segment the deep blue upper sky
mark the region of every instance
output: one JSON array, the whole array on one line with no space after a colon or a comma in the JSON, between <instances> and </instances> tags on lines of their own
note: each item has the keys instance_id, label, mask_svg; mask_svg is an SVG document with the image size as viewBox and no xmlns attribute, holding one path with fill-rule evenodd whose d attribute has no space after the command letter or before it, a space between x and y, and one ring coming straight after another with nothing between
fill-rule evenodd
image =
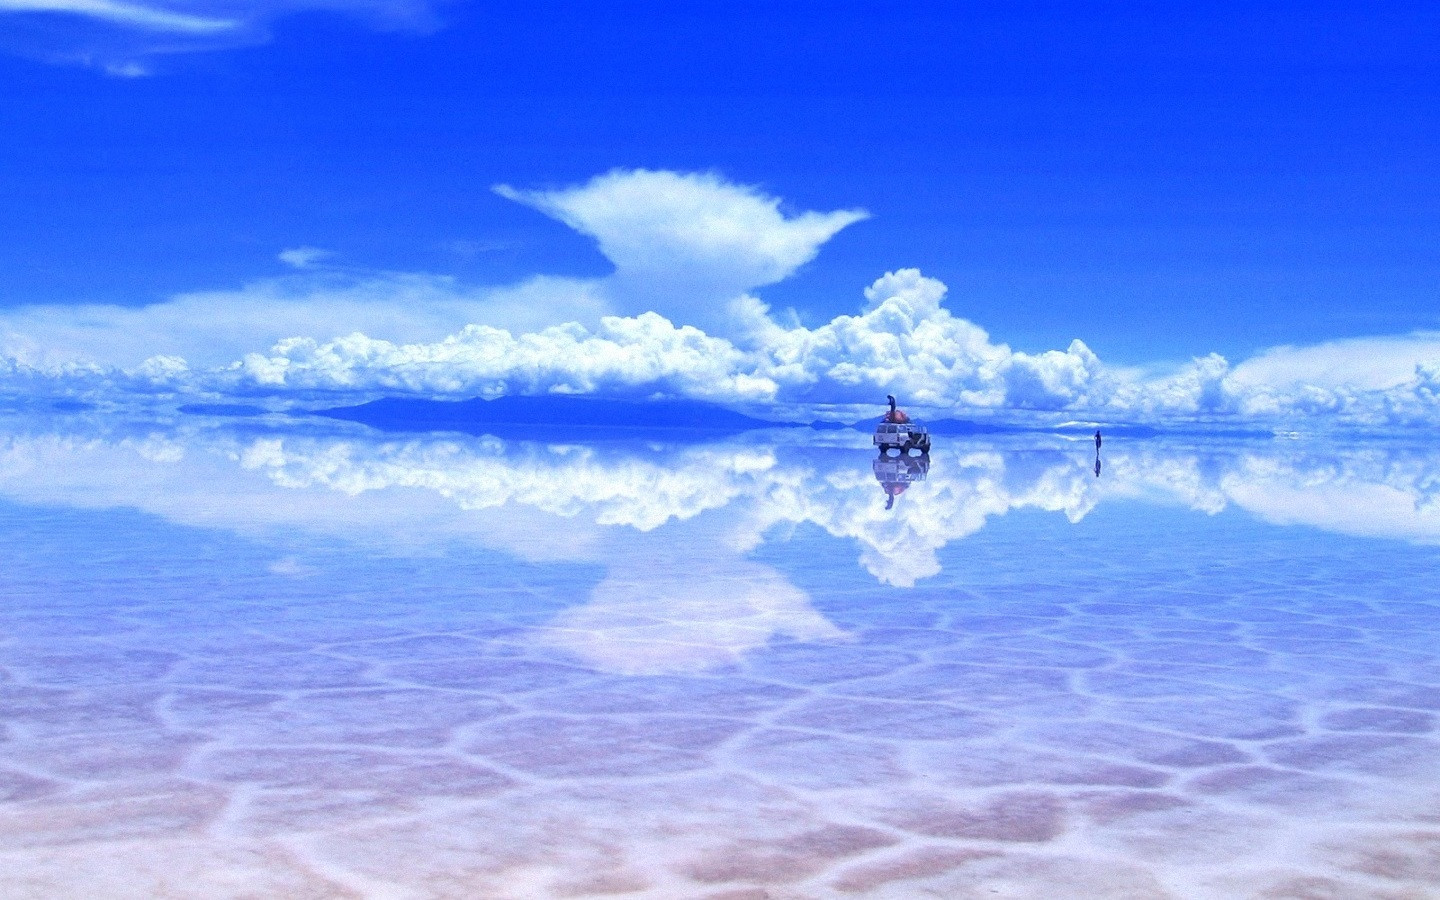
<instances>
[{"instance_id":1,"label":"deep blue upper sky","mask_svg":"<svg viewBox=\"0 0 1440 900\"><path fill-rule=\"evenodd\" d=\"M61 45L82 22L66 15L1 15L0 106L0 306L38 301L148 303L178 291L232 286L283 270L276 253L301 244L331 249L348 266L451 273L473 283L500 283L536 273L602 274L609 266L587 240L535 211L490 193L495 182L534 187L574 184L617 166L716 171L784 198L795 209L867 208L874 217L839 234L801 274L762 293L814 322L857 307L862 288L885 270L914 265L951 285L951 308L1023 350L1060 346L1079 336L1112 362L1141 362L1218 351L1235 358L1272 344L1440 327L1440 11L1366 4L1214 4L1205 12L1176 12L1173 4L661 3L531 3L457 3L439 9L439 29L395 32L329 13L300 13L274 22L270 40L247 47L147 56L150 77L113 78L96 67L45 62L47 40Z\"/></svg>"}]
</instances>

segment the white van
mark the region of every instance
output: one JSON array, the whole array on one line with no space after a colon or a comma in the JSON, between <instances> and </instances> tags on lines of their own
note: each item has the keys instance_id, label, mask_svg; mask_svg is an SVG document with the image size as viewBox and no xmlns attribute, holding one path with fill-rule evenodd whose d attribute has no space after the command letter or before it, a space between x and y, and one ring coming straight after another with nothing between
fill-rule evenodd
<instances>
[{"instance_id":1,"label":"white van","mask_svg":"<svg viewBox=\"0 0 1440 900\"><path fill-rule=\"evenodd\" d=\"M881 422L876 428L873 438L874 445L879 448L881 454L887 454L892 449L908 456L913 451L928 455L930 448L930 437L925 426L913 422L901 423Z\"/></svg>"}]
</instances>

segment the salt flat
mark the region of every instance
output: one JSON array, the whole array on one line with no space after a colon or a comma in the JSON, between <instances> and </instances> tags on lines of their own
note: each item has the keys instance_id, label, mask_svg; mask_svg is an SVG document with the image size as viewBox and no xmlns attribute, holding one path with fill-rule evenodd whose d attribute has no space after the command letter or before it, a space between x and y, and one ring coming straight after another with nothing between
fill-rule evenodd
<instances>
[{"instance_id":1,"label":"salt flat","mask_svg":"<svg viewBox=\"0 0 1440 900\"><path fill-rule=\"evenodd\" d=\"M384 437L360 428L213 421L28 423L17 417L0 429L0 892L7 896L740 897L1425 897L1440 893L1440 455L1394 442L1108 440L1098 478L1091 445L1040 435L938 442L923 479L885 491L862 434L787 430L676 444L659 433L628 442L545 444L451 435Z\"/></svg>"}]
</instances>

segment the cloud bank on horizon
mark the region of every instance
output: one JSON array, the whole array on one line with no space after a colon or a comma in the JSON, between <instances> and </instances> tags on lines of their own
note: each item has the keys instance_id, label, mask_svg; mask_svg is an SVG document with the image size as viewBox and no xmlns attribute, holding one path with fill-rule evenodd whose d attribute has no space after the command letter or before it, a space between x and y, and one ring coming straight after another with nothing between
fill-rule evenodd
<instances>
[{"instance_id":1,"label":"cloud bank on horizon","mask_svg":"<svg viewBox=\"0 0 1440 900\"><path fill-rule=\"evenodd\" d=\"M1277 347L1234 365L1214 353L1159 372L1103 363L1079 338L1066 347L1032 354L1015 350L949 309L946 285L911 268L886 273L867 288L859 311L810 327L793 315L777 317L754 291L794 275L834 234L866 217L864 210L791 213L774 196L714 175L618 169L576 187L535 191L498 186L497 193L533 207L596 240L615 272L597 279L536 276L513 285L479 288L425 273L355 272L333 267L321 248L299 247L279 254L296 272L231 290L187 293L147 307L34 305L0 313L0 384L15 392L117 397L158 395L321 398L397 395L435 398L561 393L637 398L680 397L744 406L869 404L890 392L915 405L953 411L1031 411L1145 421L1204 418L1275 424L1307 419L1355 425L1440 424L1440 332L1339 340L1306 347Z\"/></svg>"}]
</instances>

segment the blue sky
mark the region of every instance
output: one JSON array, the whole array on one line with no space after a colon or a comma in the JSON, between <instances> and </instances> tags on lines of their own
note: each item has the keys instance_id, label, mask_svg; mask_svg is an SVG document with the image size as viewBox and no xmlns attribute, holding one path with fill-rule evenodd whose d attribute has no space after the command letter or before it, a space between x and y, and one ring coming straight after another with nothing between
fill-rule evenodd
<instances>
[{"instance_id":1,"label":"blue sky","mask_svg":"<svg viewBox=\"0 0 1440 900\"><path fill-rule=\"evenodd\" d=\"M779 200L782 212L864 210L870 217L840 230L787 279L746 285L788 321L814 328L861 307L864 287L886 272L912 266L949 287L946 307L1017 351L1038 353L1079 340L1114 367L1180 361L1217 351L1235 363L1269 347L1440 329L1440 189L1433 174L1440 166L1440 13L1396 4L1244 4L1178 12L1169 4L616 4L363 2L273 3L0 0L0 303L5 308L99 303L133 307L193 292L225 292L294 272L277 254L297 247L318 247L331 280L391 272L452 278L467 289L550 276L601 280L613 265L587 236L491 189L501 183L523 191L573 187L617 168L711 174Z\"/></svg>"}]
</instances>

